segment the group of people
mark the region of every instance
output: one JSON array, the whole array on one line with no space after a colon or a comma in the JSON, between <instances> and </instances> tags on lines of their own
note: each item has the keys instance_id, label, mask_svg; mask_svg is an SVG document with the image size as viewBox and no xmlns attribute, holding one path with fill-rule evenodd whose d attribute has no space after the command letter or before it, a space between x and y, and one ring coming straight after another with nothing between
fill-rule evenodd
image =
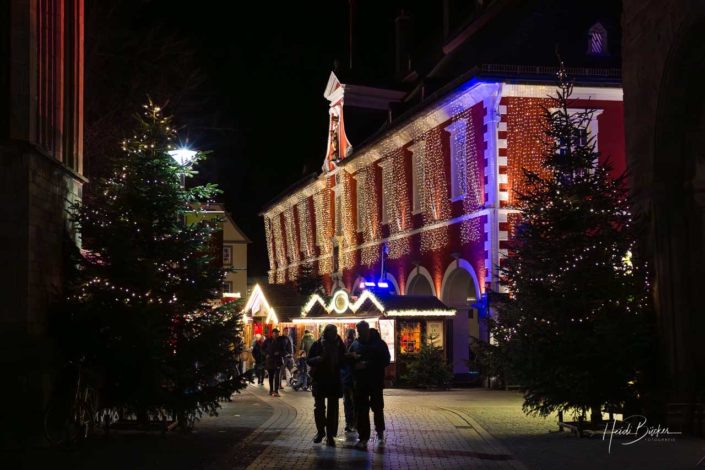
<instances>
[{"instance_id":1,"label":"group of people","mask_svg":"<svg viewBox=\"0 0 705 470\"><path fill-rule=\"evenodd\" d=\"M326 326L320 339L315 340L310 332L305 332L297 358L298 381L293 387L308 390L309 367L314 405L314 415L317 432L313 439L313 443L320 443L325 439L327 445L334 446L339 424L339 399L344 398L345 432L358 432L358 439L355 448L366 449L371 436L370 409L373 413L376 435L376 445L381 446L385 444L383 407L384 370L390 363L390 353L387 345L381 338L380 333L363 320L356 325L357 339L354 330L347 330L345 340L341 339L336 326L331 324ZM261 337L256 338L252 349L255 362L255 370L258 385L264 385L264 373L266 369L269 378L270 396L278 397L282 378L293 366L293 346L286 327L282 336L276 328L272 331L272 336L263 341Z\"/></svg>"}]
</instances>

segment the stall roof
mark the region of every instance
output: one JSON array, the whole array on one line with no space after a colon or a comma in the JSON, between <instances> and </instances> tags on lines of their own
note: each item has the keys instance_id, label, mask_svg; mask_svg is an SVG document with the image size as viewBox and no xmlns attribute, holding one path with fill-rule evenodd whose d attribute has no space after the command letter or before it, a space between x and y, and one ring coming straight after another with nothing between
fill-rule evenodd
<instances>
[{"instance_id":1,"label":"stall roof","mask_svg":"<svg viewBox=\"0 0 705 470\"><path fill-rule=\"evenodd\" d=\"M263 309L266 313L268 323L270 319L274 319L274 323L287 322L291 322L292 319L300 316L302 307L308 298L299 294L295 287L289 285L277 284L257 284L252 291L245 307L245 314L252 318L252 308L261 304Z\"/></svg>"},{"instance_id":2,"label":"stall roof","mask_svg":"<svg viewBox=\"0 0 705 470\"><path fill-rule=\"evenodd\" d=\"M345 291L338 291L331 297L324 297L317 295L312 296L300 311L300 316L309 319L318 319L342 317L352 319L361 318L399 316L453 316L455 312L434 296L409 296L387 295L376 295L369 291L365 291L356 299L351 299ZM340 295L341 299L337 299Z\"/></svg>"}]
</instances>

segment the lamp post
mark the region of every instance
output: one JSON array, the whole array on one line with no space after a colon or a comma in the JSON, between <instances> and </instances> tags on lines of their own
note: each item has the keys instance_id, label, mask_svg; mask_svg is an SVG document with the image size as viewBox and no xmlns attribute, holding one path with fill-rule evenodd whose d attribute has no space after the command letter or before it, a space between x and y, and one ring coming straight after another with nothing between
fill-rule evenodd
<instances>
[{"instance_id":1,"label":"lamp post","mask_svg":"<svg viewBox=\"0 0 705 470\"><path fill-rule=\"evenodd\" d=\"M177 149L168 151L169 155L182 167L190 164L193 160L198 151L191 150L184 148ZM185 172L182 171L181 176L181 185L182 189L185 189ZM185 215L180 216L181 222L185 224L186 220Z\"/></svg>"},{"instance_id":2,"label":"lamp post","mask_svg":"<svg viewBox=\"0 0 705 470\"><path fill-rule=\"evenodd\" d=\"M191 150L184 148L177 149L168 151L169 154L179 165L184 166L190 163L194 158L198 151ZM182 173L181 177L182 183L182 188L185 188L185 173Z\"/></svg>"}]
</instances>

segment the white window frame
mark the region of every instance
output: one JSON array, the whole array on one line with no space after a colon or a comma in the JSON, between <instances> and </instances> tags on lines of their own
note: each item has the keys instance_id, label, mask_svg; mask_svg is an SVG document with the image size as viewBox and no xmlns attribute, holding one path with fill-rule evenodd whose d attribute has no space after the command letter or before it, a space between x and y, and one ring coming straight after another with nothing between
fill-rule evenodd
<instances>
[{"instance_id":1,"label":"white window frame","mask_svg":"<svg viewBox=\"0 0 705 470\"><path fill-rule=\"evenodd\" d=\"M595 152L599 152L599 148L598 144L599 138L599 127L598 116L602 114L605 111L602 109L597 109L587 108L587 110L592 112L592 118L589 123L587 127L588 135L588 139L594 137ZM568 108L567 110L570 117L580 113L584 113L586 110L586 108ZM558 111L558 108L551 108L548 110L552 113ZM597 159L594 162L595 167L598 162Z\"/></svg>"},{"instance_id":2,"label":"white window frame","mask_svg":"<svg viewBox=\"0 0 705 470\"><path fill-rule=\"evenodd\" d=\"M426 140L422 140L409 147L409 151L411 152L412 164L412 214L415 215L423 212L425 185L425 174L424 170L425 150Z\"/></svg>"},{"instance_id":3,"label":"white window frame","mask_svg":"<svg viewBox=\"0 0 705 470\"><path fill-rule=\"evenodd\" d=\"M464 155L463 161L466 161L467 156L465 143L467 138L467 118L462 118L457 120L444 129L450 133L450 158L451 180L451 201L461 200L466 196L467 190L466 186L467 182L467 164L462 168L458 168L457 160ZM461 135L464 138L456 138Z\"/></svg>"}]
</instances>

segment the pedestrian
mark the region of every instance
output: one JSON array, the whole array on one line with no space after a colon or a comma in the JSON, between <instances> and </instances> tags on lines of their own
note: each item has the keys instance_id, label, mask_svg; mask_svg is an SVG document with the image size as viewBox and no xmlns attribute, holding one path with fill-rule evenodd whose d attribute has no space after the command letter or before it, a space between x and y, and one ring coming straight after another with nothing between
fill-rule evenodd
<instances>
[{"instance_id":1,"label":"pedestrian","mask_svg":"<svg viewBox=\"0 0 705 470\"><path fill-rule=\"evenodd\" d=\"M338 334L336 326L328 324L324 329L322 337L312 344L308 356L307 363L312 367L311 374L313 382L314 414L317 433L312 441L319 444L325 436L327 446L335 446L335 439L338 429L339 400L342 396L341 368L346 361L350 361L352 357L346 353L344 343ZM327 414L326 411L326 399L327 401Z\"/></svg>"},{"instance_id":2,"label":"pedestrian","mask_svg":"<svg viewBox=\"0 0 705 470\"><path fill-rule=\"evenodd\" d=\"M286 352L283 358L283 362L280 371L280 387L282 390L285 386L286 380L286 371L289 370L290 374L293 368L293 344L291 339L289 335L289 328L284 326L283 331L282 340L285 345Z\"/></svg>"},{"instance_id":3,"label":"pedestrian","mask_svg":"<svg viewBox=\"0 0 705 470\"><path fill-rule=\"evenodd\" d=\"M279 335L279 330L275 327L272 331L272 336L266 339L263 345L265 353L265 365L268 373L270 390L269 395L275 397L280 397L279 393L280 385L280 372L283 362L283 358L286 353L285 341Z\"/></svg>"},{"instance_id":4,"label":"pedestrian","mask_svg":"<svg viewBox=\"0 0 705 470\"><path fill-rule=\"evenodd\" d=\"M377 446L382 446L386 443L384 437L385 425L383 413L384 404L383 399L384 377L385 369L390 363L390 356L387 344L382 339L377 330L370 328L368 323L363 320L357 324L358 339L350 347L350 351L356 359L353 371L355 412L356 416L359 442L354 446L359 449L366 449L371 434L369 414L371 408L373 412Z\"/></svg>"},{"instance_id":5,"label":"pedestrian","mask_svg":"<svg viewBox=\"0 0 705 470\"><path fill-rule=\"evenodd\" d=\"M303 351L299 351L297 361L297 380L296 384L294 388L297 392L300 388L304 391L308 391L308 367L306 357L306 352L302 350Z\"/></svg>"},{"instance_id":6,"label":"pedestrian","mask_svg":"<svg viewBox=\"0 0 705 470\"><path fill-rule=\"evenodd\" d=\"M356 424L354 402L354 393L352 369L353 364L346 364L341 370L341 375L343 390L343 400L345 420L345 432L354 432L356 429ZM347 352L355 339L355 329L347 329L344 343Z\"/></svg>"},{"instance_id":7,"label":"pedestrian","mask_svg":"<svg viewBox=\"0 0 705 470\"><path fill-rule=\"evenodd\" d=\"M301 342L301 346L300 350L302 350L306 352L307 356L309 356L309 351L311 346L314 342L315 340L311 331L307 330L306 330L302 338Z\"/></svg>"},{"instance_id":8,"label":"pedestrian","mask_svg":"<svg viewBox=\"0 0 705 470\"><path fill-rule=\"evenodd\" d=\"M255 363L255 375L257 379L257 384L261 386L264 385L265 361L266 353L263 347L263 342L261 334L256 334L255 339L253 345L252 352Z\"/></svg>"}]
</instances>

